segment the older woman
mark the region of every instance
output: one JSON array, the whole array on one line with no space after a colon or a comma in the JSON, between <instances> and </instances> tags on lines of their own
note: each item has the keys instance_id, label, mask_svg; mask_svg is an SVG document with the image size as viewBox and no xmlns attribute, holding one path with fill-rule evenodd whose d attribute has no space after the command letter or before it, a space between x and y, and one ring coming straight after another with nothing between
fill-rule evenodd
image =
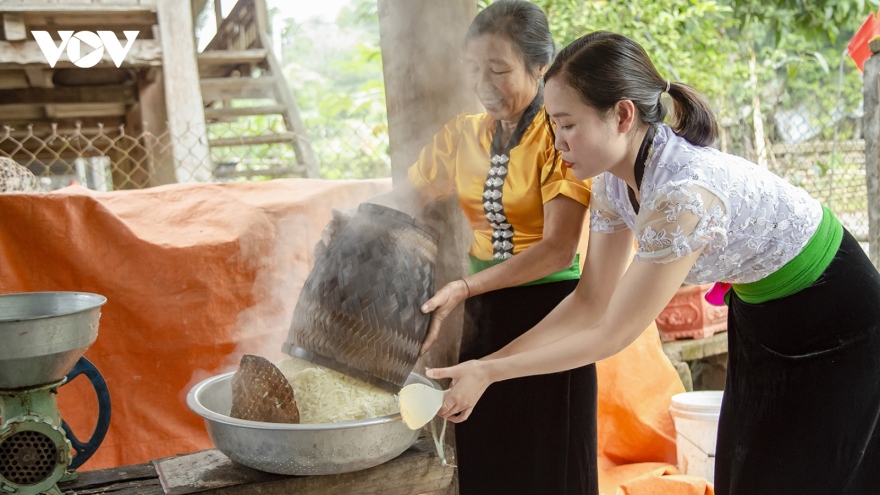
<instances>
[{"instance_id":1,"label":"older woman","mask_svg":"<svg viewBox=\"0 0 880 495\"><path fill-rule=\"evenodd\" d=\"M460 360L476 359L497 351L540 321L577 286L580 272L576 253L581 227L590 199L589 181L576 180L562 164L553 144L553 133L543 109L542 77L552 61L555 49L546 17L537 6L522 0L499 0L479 13L466 34L464 59L470 88L486 108L486 114L458 116L446 125L423 150L408 174L409 180L385 196L369 200L416 213L432 200L456 193L474 234L469 254L471 275L442 287L422 308L434 314L423 352L435 341L443 318L462 301L475 326L474 337L462 345ZM596 373L593 364L562 373L512 380L494 388L482 398L481 408L455 430L461 494L598 494L596 474Z\"/></svg>"}]
</instances>

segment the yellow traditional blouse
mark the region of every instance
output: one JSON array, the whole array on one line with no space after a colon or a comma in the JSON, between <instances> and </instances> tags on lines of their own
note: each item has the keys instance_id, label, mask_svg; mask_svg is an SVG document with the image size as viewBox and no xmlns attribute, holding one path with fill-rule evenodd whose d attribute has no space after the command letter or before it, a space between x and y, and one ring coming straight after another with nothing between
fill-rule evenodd
<instances>
[{"instance_id":1,"label":"yellow traditional blouse","mask_svg":"<svg viewBox=\"0 0 880 495\"><path fill-rule=\"evenodd\" d=\"M561 164L561 153L554 153L554 143L547 126L546 114L541 108L516 145L509 151L509 161L502 163L490 156L490 149L497 122L486 114L472 115L462 114L448 123L421 152L418 161L408 169L408 179L420 193L436 198L446 197L457 190L460 204L474 234L469 254L480 260L499 260L498 252L505 241L513 245L509 251L515 255L542 240L544 224L543 204L561 194L589 206L592 179L583 181L575 178L572 171ZM495 181L502 189L487 187L487 181Z\"/></svg>"}]
</instances>

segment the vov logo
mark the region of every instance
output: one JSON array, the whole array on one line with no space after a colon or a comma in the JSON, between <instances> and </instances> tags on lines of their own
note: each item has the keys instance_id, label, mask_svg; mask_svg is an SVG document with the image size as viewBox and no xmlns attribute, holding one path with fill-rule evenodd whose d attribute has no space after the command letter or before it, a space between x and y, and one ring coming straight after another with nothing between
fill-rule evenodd
<instances>
[{"instance_id":1,"label":"vov logo","mask_svg":"<svg viewBox=\"0 0 880 495\"><path fill-rule=\"evenodd\" d=\"M82 68L91 68L102 60L105 48L118 69L130 50L139 31L123 31L128 43L123 47L120 42L112 31L84 31L57 31L62 43L57 46L48 31L32 31L34 37L52 69L66 48L69 57L73 64ZM87 45L93 51L83 56L83 44Z\"/></svg>"}]
</instances>

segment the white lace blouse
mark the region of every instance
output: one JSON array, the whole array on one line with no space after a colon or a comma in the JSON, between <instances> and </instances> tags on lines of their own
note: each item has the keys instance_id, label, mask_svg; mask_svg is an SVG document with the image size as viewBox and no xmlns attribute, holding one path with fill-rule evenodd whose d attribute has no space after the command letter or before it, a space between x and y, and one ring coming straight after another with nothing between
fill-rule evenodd
<instances>
[{"instance_id":1,"label":"white lace blouse","mask_svg":"<svg viewBox=\"0 0 880 495\"><path fill-rule=\"evenodd\" d=\"M792 185L765 169L746 160L711 148L696 146L679 137L667 125L658 125L640 188L640 213L636 215L630 203L625 182L607 172L594 180L591 207L591 231L610 234L629 227L635 234L639 246L634 260L661 263L677 260L706 245L685 280L693 285L714 282L747 283L759 280L774 272L797 255L817 229L823 214L821 204L802 189Z\"/></svg>"}]
</instances>

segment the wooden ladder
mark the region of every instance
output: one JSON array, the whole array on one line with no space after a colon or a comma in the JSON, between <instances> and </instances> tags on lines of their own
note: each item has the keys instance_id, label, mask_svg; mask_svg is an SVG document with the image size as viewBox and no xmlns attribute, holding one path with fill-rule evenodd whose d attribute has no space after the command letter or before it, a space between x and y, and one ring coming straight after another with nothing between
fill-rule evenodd
<instances>
[{"instance_id":1,"label":"wooden ladder","mask_svg":"<svg viewBox=\"0 0 880 495\"><path fill-rule=\"evenodd\" d=\"M279 143L292 146L296 159L296 164L256 170L224 170L221 165L214 173L219 178L262 176L294 176L316 178L320 176L317 159L312 149L296 102L284 76L281 65L271 49L272 44L267 32L268 22L264 0L239 0L227 17L221 20L219 9L217 13L218 23L217 34L198 57L202 96L205 106L205 117L207 123L233 122L243 118L260 115L280 115L284 123L285 131L211 139L208 144L213 148L222 148ZM232 101L245 99L271 100L271 103L243 107L231 105Z\"/></svg>"}]
</instances>

